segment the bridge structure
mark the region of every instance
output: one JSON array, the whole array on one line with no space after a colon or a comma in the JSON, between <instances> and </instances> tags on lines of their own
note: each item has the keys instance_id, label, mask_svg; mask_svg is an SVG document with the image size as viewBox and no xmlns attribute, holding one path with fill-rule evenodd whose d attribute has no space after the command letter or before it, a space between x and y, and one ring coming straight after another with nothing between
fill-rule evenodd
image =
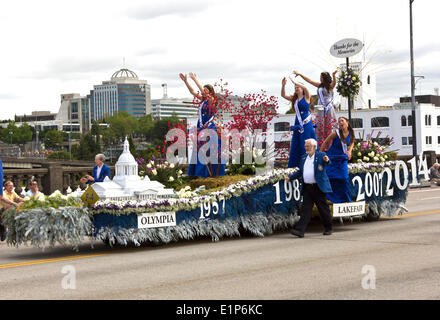
<instances>
[{"instance_id":1,"label":"bridge structure","mask_svg":"<svg viewBox=\"0 0 440 320\"><path fill-rule=\"evenodd\" d=\"M4 179L3 183L10 180L14 183L15 190L19 195L23 189L28 189L30 180L33 179L38 182L40 191L46 194L50 194L57 190L65 194L69 186L73 191L79 187L83 189L87 186L80 182L81 177L92 173L93 166L95 165L93 161L78 161L52 160L36 158L1 157L3 165L3 171ZM110 166L112 177L114 174L114 166Z\"/></svg>"}]
</instances>

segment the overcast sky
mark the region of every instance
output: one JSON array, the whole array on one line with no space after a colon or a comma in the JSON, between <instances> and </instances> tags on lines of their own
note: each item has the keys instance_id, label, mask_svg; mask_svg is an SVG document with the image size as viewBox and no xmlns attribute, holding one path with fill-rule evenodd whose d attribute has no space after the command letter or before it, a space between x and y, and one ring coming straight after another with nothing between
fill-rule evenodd
<instances>
[{"instance_id":1,"label":"overcast sky","mask_svg":"<svg viewBox=\"0 0 440 320\"><path fill-rule=\"evenodd\" d=\"M13 118L14 114L28 114L32 111L48 110L57 113L62 93L79 93L84 96L97 84L109 79L114 72L123 67L123 57L127 68L136 72L140 79L148 81L152 88L152 99L163 97L161 83L168 83L168 97L189 97L188 92L177 74L195 72L203 83L213 83L222 78L229 83L228 87L235 95L266 90L268 95L280 96L281 80L295 69L318 81L320 72L324 70L331 72L345 60L332 57L329 52L330 45L343 38L356 38L365 42L368 71L377 75L378 104L391 105L404 95L410 95L409 32L409 0L340 0L330 1L316 0L298 1L264 0L180 0L116 1L112 0L40 1L16 1L0 2L0 25L2 45L1 52L0 105L2 109L1 119ZM414 27L415 73L426 77L418 83L417 94L433 94L436 87L440 87L440 42L438 22L439 0L415 0L413 5ZM280 99L281 112L287 110L287 104ZM352 58L359 61L361 54ZM294 91L291 84L287 90Z\"/></svg>"}]
</instances>

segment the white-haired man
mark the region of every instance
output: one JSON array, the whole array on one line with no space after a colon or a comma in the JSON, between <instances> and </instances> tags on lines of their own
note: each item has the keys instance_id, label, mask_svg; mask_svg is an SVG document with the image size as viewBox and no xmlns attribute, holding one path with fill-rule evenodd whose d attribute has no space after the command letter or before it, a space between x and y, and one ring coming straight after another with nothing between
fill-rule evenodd
<instances>
[{"instance_id":1,"label":"white-haired man","mask_svg":"<svg viewBox=\"0 0 440 320\"><path fill-rule=\"evenodd\" d=\"M96 164L93 169L92 176L88 175L80 179L82 183L88 183L86 184L97 182L103 182L106 176L110 177L111 172L110 167L109 167L104 163L105 159L105 155L103 154L97 154L95 157L95 164Z\"/></svg>"},{"instance_id":2,"label":"white-haired man","mask_svg":"<svg viewBox=\"0 0 440 320\"><path fill-rule=\"evenodd\" d=\"M306 154L302 156L298 171L287 179L288 180L299 178L303 181L302 188L303 199L301 217L299 221L291 231L292 235L302 238L311 219L312 215L312 209L315 203L321 216L322 222L324 226L324 235L332 235L332 218L330 209L327 203L326 193L332 192L331 186L325 168L330 162L328 156L323 152L317 151L317 143L315 139L307 139L305 143Z\"/></svg>"}]
</instances>

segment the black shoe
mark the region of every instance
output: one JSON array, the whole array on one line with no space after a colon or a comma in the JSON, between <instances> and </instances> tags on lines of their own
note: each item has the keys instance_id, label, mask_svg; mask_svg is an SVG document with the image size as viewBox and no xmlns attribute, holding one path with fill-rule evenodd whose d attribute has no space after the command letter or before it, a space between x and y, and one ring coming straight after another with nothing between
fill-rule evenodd
<instances>
[{"instance_id":1,"label":"black shoe","mask_svg":"<svg viewBox=\"0 0 440 320\"><path fill-rule=\"evenodd\" d=\"M4 241L6 238L6 229L1 223L0 225L0 241Z\"/></svg>"},{"instance_id":2,"label":"black shoe","mask_svg":"<svg viewBox=\"0 0 440 320\"><path fill-rule=\"evenodd\" d=\"M298 230L294 229L292 229L290 233L295 236L300 237L298 238L302 238L304 237L304 233Z\"/></svg>"},{"instance_id":3,"label":"black shoe","mask_svg":"<svg viewBox=\"0 0 440 320\"><path fill-rule=\"evenodd\" d=\"M332 230L325 230L323 234L324 235L331 235L332 234Z\"/></svg>"}]
</instances>

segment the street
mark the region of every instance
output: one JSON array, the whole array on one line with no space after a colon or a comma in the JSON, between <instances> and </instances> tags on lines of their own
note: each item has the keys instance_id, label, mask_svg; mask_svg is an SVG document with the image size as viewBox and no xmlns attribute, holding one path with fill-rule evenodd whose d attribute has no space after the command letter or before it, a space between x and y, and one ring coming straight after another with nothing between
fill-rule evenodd
<instances>
[{"instance_id":1,"label":"street","mask_svg":"<svg viewBox=\"0 0 440 320\"><path fill-rule=\"evenodd\" d=\"M440 186L415 190L410 190L406 206L410 210L405 215L393 218L383 218L375 222L355 221L342 224L335 219L333 236L323 236L319 219L311 222L304 238L299 239L284 231L263 238L247 237L224 239L216 243L206 240L189 241L160 246L126 247L108 248L103 243L95 241L93 250L90 241L85 242L77 253L68 247L47 248L43 250L30 247L9 247L3 241L0 245L0 299L199 299L440 299Z\"/></svg>"}]
</instances>

